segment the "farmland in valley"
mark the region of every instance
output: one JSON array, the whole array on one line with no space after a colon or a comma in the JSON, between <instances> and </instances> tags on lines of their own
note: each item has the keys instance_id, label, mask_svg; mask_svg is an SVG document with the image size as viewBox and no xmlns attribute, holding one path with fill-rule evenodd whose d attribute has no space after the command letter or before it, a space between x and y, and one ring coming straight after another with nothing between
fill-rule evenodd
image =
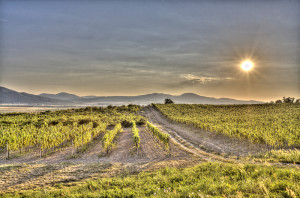
<instances>
[{"instance_id":1,"label":"farmland in valley","mask_svg":"<svg viewBox=\"0 0 300 198\"><path fill-rule=\"evenodd\" d=\"M278 138L287 134L299 135L299 123L295 121L299 115L299 106L295 105L233 105L227 106L199 105L158 105L143 107L137 105L100 107L93 107L33 113L10 113L0 114L0 195L6 197L68 197L72 196L77 197L85 196L96 197L118 197L169 196L173 197L234 196L299 196L300 177L299 172L299 150L271 150L267 152L258 144L267 142L259 134L252 131L254 125L265 130L267 134L278 142L281 147L288 143L297 148L299 138L291 142L287 139ZM282 134L276 139L274 135L275 124ZM233 133L226 132L226 127L233 128ZM259 138L251 138L251 134L256 134ZM197 136L205 130L205 136ZM288 124L290 130L284 130ZM246 155L247 152L258 155ZM230 140L221 142L226 137ZM250 138L252 142L245 144ZM196 130L190 129L191 124ZM198 141L205 138L205 142ZM211 137L207 134L216 134ZM226 136L219 136L220 133Z\"/></svg>"}]
</instances>

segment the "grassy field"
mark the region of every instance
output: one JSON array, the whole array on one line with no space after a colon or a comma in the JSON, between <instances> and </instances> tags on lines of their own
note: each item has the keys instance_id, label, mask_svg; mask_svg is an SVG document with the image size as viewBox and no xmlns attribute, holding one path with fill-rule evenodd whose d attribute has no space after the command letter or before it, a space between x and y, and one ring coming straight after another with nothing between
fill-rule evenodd
<instances>
[{"instance_id":1,"label":"grassy field","mask_svg":"<svg viewBox=\"0 0 300 198\"><path fill-rule=\"evenodd\" d=\"M168 105L160 104L156 104L155 107L161 111L168 118L173 121L194 126L205 130L218 132L232 137L236 137L248 139L252 142L256 143L264 143L274 147L300 147L300 104L269 104L247 105L214 105L166 104Z\"/></svg>"},{"instance_id":2,"label":"grassy field","mask_svg":"<svg viewBox=\"0 0 300 198\"><path fill-rule=\"evenodd\" d=\"M278 197L300 197L300 173L299 169L293 168L283 168L265 165L257 165L217 163L203 163L190 168L185 168L181 169L175 168L165 168L151 172L141 172L137 174L129 174L125 172L115 177L102 177L96 180L87 180L74 186L70 186L62 183L49 188L21 191L16 193L1 195L4 197Z\"/></svg>"}]
</instances>

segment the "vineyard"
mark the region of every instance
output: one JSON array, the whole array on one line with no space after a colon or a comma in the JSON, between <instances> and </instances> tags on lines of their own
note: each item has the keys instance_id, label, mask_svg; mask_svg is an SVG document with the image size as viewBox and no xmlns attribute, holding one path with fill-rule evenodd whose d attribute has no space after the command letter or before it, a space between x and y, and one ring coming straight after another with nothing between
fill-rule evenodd
<instances>
[{"instance_id":1,"label":"vineyard","mask_svg":"<svg viewBox=\"0 0 300 198\"><path fill-rule=\"evenodd\" d=\"M36 113L12 113L0 114L0 196L9 197L82 197L86 196L95 197L143 197L147 196L170 197L202 197L208 196L244 197L258 197L262 196L279 197L295 197L299 195L299 163L300 157L298 149L283 150L271 150L258 156L242 156L238 159L227 150L226 156L215 152L196 149L200 142L193 141L201 136L197 136L184 125L178 124L178 122L190 125L210 131L215 131L231 136L250 139L254 142L261 142L276 146L287 145L298 146L299 140L299 106L295 105L219 105L180 105L168 104L145 107L134 105L115 107L111 106L61 110ZM271 129L291 135L294 139L279 133L274 133ZM276 162L267 166L260 162ZM221 147L220 142L215 143L213 138L210 144L214 143ZM277 141L273 144L268 141L272 138ZM157 109L164 113L169 119L165 118ZM278 168L274 163L282 163ZM206 142L208 137L202 135ZM242 142L239 146L246 147ZM234 145L230 146L235 149Z\"/></svg>"},{"instance_id":2,"label":"vineyard","mask_svg":"<svg viewBox=\"0 0 300 198\"><path fill-rule=\"evenodd\" d=\"M160 104L155 104L155 107L160 111L168 118L173 121L189 125L209 131L213 131L228 135L226 136L248 139L252 142L257 143L264 143L274 147L300 147L300 104L270 104L248 105L212 105L180 104L170 104L166 105Z\"/></svg>"},{"instance_id":3,"label":"vineyard","mask_svg":"<svg viewBox=\"0 0 300 198\"><path fill-rule=\"evenodd\" d=\"M103 138L103 145L107 152L111 149L115 136L122 131L122 127L120 123L126 123L135 121L139 123L143 123L145 118L142 117L136 114L140 107L133 105L126 107L91 108L82 109L64 110L52 112L45 112L33 114L20 113L18 114L0 114L1 119L0 126L0 148L6 149L7 154L7 158L10 158L10 152L13 151L18 150L22 153L22 150L39 149L40 153L40 157L42 157L44 151L58 149L69 143L72 145L72 156L77 148L82 147L91 141L100 134L105 134ZM115 128L111 131L106 132L107 126L115 126Z\"/></svg>"}]
</instances>

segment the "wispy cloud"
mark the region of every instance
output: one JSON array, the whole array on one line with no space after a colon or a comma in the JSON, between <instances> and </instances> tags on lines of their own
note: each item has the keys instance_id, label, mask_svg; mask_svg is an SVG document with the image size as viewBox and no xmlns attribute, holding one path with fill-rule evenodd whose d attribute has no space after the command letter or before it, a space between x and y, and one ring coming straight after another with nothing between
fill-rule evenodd
<instances>
[{"instance_id":1,"label":"wispy cloud","mask_svg":"<svg viewBox=\"0 0 300 198\"><path fill-rule=\"evenodd\" d=\"M180 76L180 77L193 82L204 83L210 82L213 81L230 80L234 79L231 77L227 77L223 78L215 77L202 76L198 76L190 74L183 74L181 75Z\"/></svg>"}]
</instances>

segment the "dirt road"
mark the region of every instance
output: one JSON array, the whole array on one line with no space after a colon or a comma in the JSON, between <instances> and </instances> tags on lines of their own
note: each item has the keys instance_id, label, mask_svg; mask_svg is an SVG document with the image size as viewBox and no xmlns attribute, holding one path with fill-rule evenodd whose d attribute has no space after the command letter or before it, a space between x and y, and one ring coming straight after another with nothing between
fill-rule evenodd
<instances>
[{"instance_id":1,"label":"dirt road","mask_svg":"<svg viewBox=\"0 0 300 198\"><path fill-rule=\"evenodd\" d=\"M234 138L230 138L224 135L213 132L206 131L193 127L173 122L168 119L160 112L155 108L151 106L144 107L144 116L148 118L152 122L165 132L168 133L176 140L185 147L191 149L191 152L196 151L193 153L200 153L200 155L219 154L223 156L230 155L241 156L245 156L249 154L259 153L267 149L266 148L265 145L257 144L250 143L249 141Z\"/></svg>"}]
</instances>

